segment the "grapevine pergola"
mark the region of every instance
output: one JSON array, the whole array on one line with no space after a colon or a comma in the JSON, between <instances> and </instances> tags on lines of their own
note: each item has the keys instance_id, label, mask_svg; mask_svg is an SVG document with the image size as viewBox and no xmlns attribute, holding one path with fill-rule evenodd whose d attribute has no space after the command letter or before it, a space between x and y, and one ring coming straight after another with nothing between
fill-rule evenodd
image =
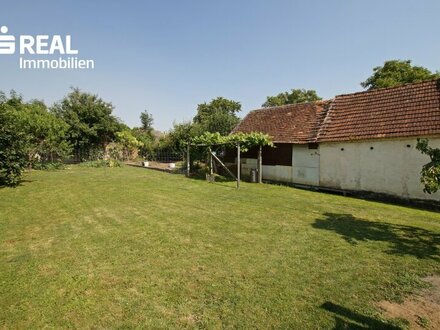
<instances>
[{"instance_id":1,"label":"grapevine pergola","mask_svg":"<svg viewBox=\"0 0 440 330\"><path fill-rule=\"evenodd\" d=\"M212 133L206 132L204 134L194 138L187 144L187 155L186 159L187 163L187 176L190 176L190 147L206 147L208 150L211 176L212 174L213 164L213 158L233 177L234 177L237 183L237 189L240 189L241 173L241 151L245 152L251 148L258 147L258 160L257 164L258 182L262 183L262 146L269 146L274 147L270 137L265 134L257 132L247 133L237 133L223 136L218 133ZM237 176L234 175L229 169L217 156L212 150L212 147L221 145L237 147Z\"/></svg>"}]
</instances>

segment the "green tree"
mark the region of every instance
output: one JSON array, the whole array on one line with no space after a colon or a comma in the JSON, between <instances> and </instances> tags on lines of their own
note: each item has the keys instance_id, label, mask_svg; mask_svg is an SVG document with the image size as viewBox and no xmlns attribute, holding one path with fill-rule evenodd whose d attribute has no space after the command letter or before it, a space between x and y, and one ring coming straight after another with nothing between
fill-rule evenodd
<instances>
[{"instance_id":1,"label":"green tree","mask_svg":"<svg viewBox=\"0 0 440 330\"><path fill-rule=\"evenodd\" d=\"M64 136L69 126L65 122L49 112L45 104L41 101L24 102L21 96L12 91L7 98L4 93L0 93L0 101L2 129L0 138L1 142L1 180L2 184L15 185L19 182L23 168L26 166L41 160L52 160L66 155L70 152L70 147Z\"/></svg>"},{"instance_id":2,"label":"green tree","mask_svg":"<svg viewBox=\"0 0 440 330\"><path fill-rule=\"evenodd\" d=\"M440 149L430 147L428 139L418 139L416 148L424 154L430 157L430 162L426 164L422 167L421 176L421 182L424 186L424 192L429 194L437 192L440 188Z\"/></svg>"},{"instance_id":3,"label":"green tree","mask_svg":"<svg viewBox=\"0 0 440 330\"><path fill-rule=\"evenodd\" d=\"M440 78L440 72L433 73L426 68L419 66L415 66L411 65L411 60L389 60L384 63L384 65L373 68L373 74L360 84L361 86L370 90L378 88L393 87L409 83L413 83L433 79Z\"/></svg>"},{"instance_id":4,"label":"green tree","mask_svg":"<svg viewBox=\"0 0 440 330\"><path fill-rule=\"evenodd\" d=\"M18 185L21 179L23 170L27 164L27 150L29 142L24 127L24 122L14 107L22 102L21 98L11 94L11 99L6 98L5 93L0 93L0 179L0 185L14 186Z\"/></svg>"},{"instance_id":5,"label":"green tree","mask_svg":"<svg viewBox=\"0 0 440 330\"><path fill-rule=\"evenodd\" d=\"M262 104L262 107L271 107L292 104L311 102L317 101L322 99L317 95L316 90L293 89L289 92L285 92L281 93L275 96L268 96L266 102Z\"/></svg>"},{"instance_id":6,"label":"green tree","mask_svg":"<svg viewBox=\"0 0 440 330\"><path fill-rule=\"evenodd\" d=\"M152 132L154 128L153 127L154 120L152 114L148 113L146 109L145 111L140 114L141 125L141 129L142 129L147 132Z\"/></svg>"},{"instance_id":7,"label":"green tree","mask_svg":"<svg viewBox=\"0 0 440 330\"><path fill-rule=\"evenodd\" d=\"M145 158L150 158L154 150L154 148L156 144L156 138L153 133L153 131L149 132L144 131L142 128L133 128L131 132L134 137L142 144L139 148L139 155Z\"/></svg>"},{"instance_id":8,"label":"green tree","mask_svg":"<svg viewBox=\"0 0 440 330\"><path fill-rule=\"evenodd\" d=\"M121 123L119 119L112 114L114 108L112 104L103 100L99 96L88 93L82 92L76 87L60 102L54 106L52 110L58 117L63 119L70 126L66 134L68 140L74 148L76 155L81 154L81 158L91 158L96 156L94 154L103 152L107 144L114 140L116 132L120 131L128 127Z\"/></svg>"},{"instance_id":9,"label":"green tree","mask_svg":"<svg viewBox=\"0 0 440 330\"><path fill-rule=\"evenodd\" d=\"M211 102L199 104L197 108L197 113L193 120L193 124L199 125L202 130L211 133L217 132L223 135L229 134L239 121L237 114L241 109L241 103L221 97L211 100Z\"/></svg>"},{"instance_id":10,"label":"green tree","mask_svg":"<svg viewBox=\"0 0 440 330\"><path fill-rule=\"evenodd\" d=\"M140 114L141 127L137 127L133 128L131 132L133 135L141 144L139 147L139 154L143 157L149 159L153 154L156 143L156 137L154 133L154 129L153 125L154 121L153 116L146 110Z\"/></svg>"},{"instance_id":11,"label":"green tree","mask_svg":"<svg viewBox=\"0 0 440 330\"><path fill-rule=\"evenodd\" d=\"M122 148L122 160L126 160L131 159L133 155L137 155L137 151L143 146L143 143L140 141L133 135L131 130L124 130L116 133L116 141Z\"/></svg>"},{"instance_id":12,"label":"green tree","mask_svg":"<svg viewBox=\"0 0 440 330\"><path fill-rule=\"evenodd\" d=\"M66 139L66 134L69 128L68 124L49 111L44 103L40 101L33 101L27 104L22 104L19 110L23 120L24 120L26 133L29 139L28 156L30 162L36 161L36 157L45 160L51 160L69 155L71 149L70 145Z\"/></svg>"},{"instance_id":13,"label":"green tree","mask_svg":"<svg viewBox=\"0 0 440 330\"><path fill-rule=\"evenodd\" d=\"M174 124L173 128L160 142L160 149L168 149L182 152L186 149L187 143L197 136L201 135L204 132L202 128L199 124L195 124L191 122L176 124Z\"/></svg>"}]
</instances>

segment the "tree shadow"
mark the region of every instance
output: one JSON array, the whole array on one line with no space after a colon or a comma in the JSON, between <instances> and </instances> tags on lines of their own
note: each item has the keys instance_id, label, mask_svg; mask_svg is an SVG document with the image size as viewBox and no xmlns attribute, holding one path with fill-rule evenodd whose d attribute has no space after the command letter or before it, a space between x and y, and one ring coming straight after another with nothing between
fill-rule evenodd
<instances>
[{"instance_id":1,"label":"tree shadow","mask_svg":"<svg viewBox=\"0 0 440 330\"><path fill-rule=\"evenodd\" d=\"M397 255L410 255L422 259L429 259L440 260L439 256L440 234L432 232L428 230L416 227L379 222L375 222L363 219L357 218L350 214L346 214L324 213L325 218L317 219L313 225L314 228L334 231L343 237L349 244L356 245L361 242L372 241L379 241L388 242L390 246L386 253Z\"/></svg>"},{"instance_id":2,"label":"tree shadow","mask_svg":"<svg viewBox=\"0 0 440 330\"><path fill-rule=\"evenodd\" d=\"M386 329L393 330L402 329L399 327L394 325L372 317L363 315L357 312L351 310L342 306L341 306L328 301L321 305L321 308L333 314L335 318L335 325L334 329Z\"/></svg>"},{"instance_id":3,"label":"tree shadow","mask_svg":"<svg viewBox=\"0 0 440 330\"><path fill-rule=\"evenodd\" d=\"M14 186L9 186L5 184L1 183L0 184L0 189L4 189L7 188L11 189L21 187L26 185L26 183L31 183L35 181L33 180L21 179L18 184Z\"/></svg>"}]
</instances>

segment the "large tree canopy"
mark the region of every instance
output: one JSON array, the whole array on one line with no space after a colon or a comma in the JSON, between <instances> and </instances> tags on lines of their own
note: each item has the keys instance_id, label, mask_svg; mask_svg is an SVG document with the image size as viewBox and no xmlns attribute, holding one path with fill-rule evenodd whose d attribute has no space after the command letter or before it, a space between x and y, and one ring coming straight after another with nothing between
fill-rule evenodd
<instances>
[{"instance_id":1,"label":"large tree canopy","mask_svg":"<svg viewBox=\"0 0 440 330\"><path fill-rule=\"evenodd\" d=\"M293 89L289 92L285 92L281 93L275 96L268 96L266 102L262 104L262 107L268 107L279 106L288 104L292 104L310 102L321 100L321 99L317 94L315 90Z\"/></svg>"},{"instance_id":2,"label":"large tree canopy","mask_svg":"<svg viewBox=\"0 0 440 330\"><path fill-rule=\"evenodd\" d=\"M419 66L415 66L411 65L411 60L391 60L385 62L384 65L373 68L373 74L361 83L361 86L370 90L378 88L393 87L409 83L413 83L431 79L440 78L440 72L433 73L426 68Z\"/></svg>"},{"instance_id":3,"label":"large tree canopy","mask_svg":"<svg viewBox=\"0 0 440 330\"><path fill-rule=\"evenodd\" d=\"M197 113L193 121L194 123L199 125L203 131L214 133L217 132L223 135L229 134L239 121L237 114L241 109L241 103L221 97L218 97L207 103L198 104Z\"/></svg>"},{"instance_id":4,"label":"large tree canopy","mask_svg":"<svg viewBox=\"0 0 440 330\"><path fill-rule=\"evenodd\" d=\"M115 133L126 128L112 113L113 109L112 104L104 101L96 95L83 92L75 88L59 103L53 107L54 113L70 125L67 134L68 141L74 146L76 152L80 151L90 154L90 151L97 150L101 150L111 141L115 139Z\"/></svg>"}]
</instances>

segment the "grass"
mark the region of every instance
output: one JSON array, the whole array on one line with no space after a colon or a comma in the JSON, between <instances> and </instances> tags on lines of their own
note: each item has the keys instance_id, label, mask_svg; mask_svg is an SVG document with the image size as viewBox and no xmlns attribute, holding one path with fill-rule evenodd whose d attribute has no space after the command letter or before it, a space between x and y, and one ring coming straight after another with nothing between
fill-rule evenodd
<instances>
[{"instance_id":1,"label":"grass","mask_svg":"<svg viewBox=\"0 0 440 330\"><path fill-rule=\"evenodd\" d=\"M422 277L431 274L440 274L440 214L421 210L272 185L244 184L238 192L232 183L210 183L140 168L83 168L74 166L64 171L34 171L26 175L24 183L16 189L0 188L0 327L7 328L91 328L197 328L315 328L348 327L396 328L404 323L383 319L374 306L375 301L386 299L397 300L423 286Z\"/></svg>"}]
</instances>

